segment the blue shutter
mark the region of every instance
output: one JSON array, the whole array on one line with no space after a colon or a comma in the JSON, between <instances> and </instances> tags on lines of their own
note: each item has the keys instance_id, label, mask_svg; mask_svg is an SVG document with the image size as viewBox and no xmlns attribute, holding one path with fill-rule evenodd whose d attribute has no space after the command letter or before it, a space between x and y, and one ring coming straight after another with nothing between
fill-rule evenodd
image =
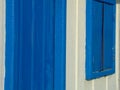
<instances>
[{"instance_id":1,"label":"blue shutter","mask_svg":"<svg viewBox=\"0 0 120 90\"><path fill-rule=\"evenodd\" d=\"M66 0L6 0L6 65L5 86L5 90L65 90L65 78L66 52Z\"/></svg>"},{"instance_id":2,"label":"blue shutter","mask_svg":"<svg viewBox=\"0 0 120 90\"><path fill-rule=\"evenodd\" d=\"M115 4L109 0L87 0L87 10L86 21L87 23L86 30L87 28L86 33L86 79L89 80L100 77L112 74L115 72Z\"/></svg>"}]
</instances>

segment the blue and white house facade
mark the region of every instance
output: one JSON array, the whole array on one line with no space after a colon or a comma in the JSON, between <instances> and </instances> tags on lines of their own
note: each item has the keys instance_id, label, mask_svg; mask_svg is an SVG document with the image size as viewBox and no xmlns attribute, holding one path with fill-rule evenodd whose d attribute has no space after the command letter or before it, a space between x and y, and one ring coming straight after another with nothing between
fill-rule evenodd
<instances>
[{"instance_id":1,"label":"blue and white house facade","mask_svg":"<svg viewBox=\"0 0 120 90\"><path fill-rule=\"evenodd\" d=\"M110 0L0 0L0 90L120 90L120 43L120 1Z\"/></svg>"}]
</instances>

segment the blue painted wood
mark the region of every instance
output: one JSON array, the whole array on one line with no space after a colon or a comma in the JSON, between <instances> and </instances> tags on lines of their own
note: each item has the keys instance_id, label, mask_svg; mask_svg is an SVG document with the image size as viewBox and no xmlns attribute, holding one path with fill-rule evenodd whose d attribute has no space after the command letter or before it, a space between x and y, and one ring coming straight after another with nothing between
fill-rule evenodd
<instances>
[{"instance_id":1,"label":"blue painted wood","mask_svg":"<svg viewBox=\"0 0 120 90\"><path fill-rule=\"evenodd\" d=\"M7 22L6 29L6 69L5 86L5 90L65 90L65 67L66 57L65 59L66 53L66 1L64 0L13 0L6 0L7 4L6 11L7 12L6 17L6 24Z\"/></svg>"},{"instance_id":2,"label":"blue painted wood","mask_svg":"<svg viewBox=\"0 0 120 90\"><path fill-rule=\"evenodd\" d=\"M13 1L9 0L6 0L7 5L6 3L7 10L6 13L6 23L7 21L6 26L6 53L5 51L6 56L7 57L5 57L7 61L5 62L6 66L7 67L8 67L5 72L6 76L5 79L5 83L6 85L5 90L13 90L13 86L14 80L13 81L14 75L14 69L13 71L14 67L14 45L15 47L14 42L14 34L15 36L14 29L14 23L15 25L14 16L14 5L13 7L14 3L14 0Z\"/></svg>"},{"instance_id":3,"label":"blue painted wood","mask_svg":"<svg viewBox=\"0 0 120 90\"><path fill-rule=\"evenodd\" d=\"M102 5L104 4L94 1L93 4L93 10L92 19L93 17L92 26L92 47L91 47L93 51L92 52L92 57L93 63L92 61L93 67L93 72L99 72L102 68Z\"/></svg>"},{"instance_id":4,"label":"blue painted wood","mask_svg":"<svg viewBox=\"0 0 120 90\"><path fill-rule=\"evenodd\" d=\"M55 70L54 77L55 75L54 84L54 89L57 90L65 90L66 84L66 77L65 79L66 72L66 68L65 70L66 66L66 60L65 62L66 58L66 54L65 49L66 51L66 44L65 46L66 40L66 31L65 33L66 27L66 9L63 8L66 8L66 0L56 0L55 5L55 10L56 14L55 15L55 28L56 32L55 37L55 43L56 41L55 46Z\"/></svg>"},{"instance_id":5,"label":"blue painted wood","mask_svg":"<svg viewBox=\"0 0 120 90\"><path fill-rule=\"evenodd\" d=\"M115 4L116 2L116 0L94 0L96 1L109 4Z\"/></svg>"},{"instance_id":6,"label":"blue painted wood","mask_svg":"<svg viewBox=\"0 0 120 90\"><path fill-rule=\"evenodd\" d=\"M104 1L105 2L101 2L100 0L87 0L87 6L86 25L86 79L89 80L97 78L115 73L115 19L116 5L110 2L109 3Z\"/></svg>"},{"instance_id":7,"label":"blue painted wood","mask_svg":"<svg viewBox=\"0 0 120 90\"><path fill-rule=\"evenodd\" d=\"M114 9L115 5L104 4L104 38L105 36L104 43L104 60L105 58L104 65L104 69L109 69L113 68L113 64L115 61L115 37L114 36L115 32L115 28L114 30L115 26L115 11L114 13L115 10Z\"/></svg>"}]
</instances>

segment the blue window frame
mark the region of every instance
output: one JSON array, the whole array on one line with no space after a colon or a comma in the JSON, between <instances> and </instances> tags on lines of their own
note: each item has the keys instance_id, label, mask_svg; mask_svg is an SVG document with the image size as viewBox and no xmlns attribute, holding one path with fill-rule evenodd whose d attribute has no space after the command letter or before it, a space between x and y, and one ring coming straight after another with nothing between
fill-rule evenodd
<instances>
[{"instance_id":1,"label":"blue window frame","mask_svg":"<svg viewBox=\"0 0 120 90\"><path fill-rule=\"evenodd\" d=\"M6 65L5 86L5 90L65 90L65 76L66 54L66 4L66 0L6 0Z\"/></svg>"},{"instance_id":2,"label":"blue window frame","mask_svg":"<svg viewBox=\"0 0 120 90\"><path fill-rule=\"evenodd\" d=\"M116 9L115 0L87 0L87 4L86 21L86 79L89 80L97 78L104 76L106 76L115 73L115 21Z\"/></svg>"}]
</instances>

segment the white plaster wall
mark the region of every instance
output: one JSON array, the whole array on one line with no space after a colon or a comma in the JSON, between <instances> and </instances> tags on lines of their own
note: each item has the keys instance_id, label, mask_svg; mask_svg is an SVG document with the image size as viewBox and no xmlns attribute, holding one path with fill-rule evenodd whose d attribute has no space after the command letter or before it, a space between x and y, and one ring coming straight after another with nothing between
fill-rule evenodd
<instances>
[{"instance_id":1,"label":"white plaster wall","mask_svg":"<svg viewBox=\"0 0 120 90\"><path fill-rule=\"evenodd\" d=\"M85 50L86 40L85 42L86 36L86 4L86 0L67 0L67 51L66 64L67 62L66 70L67 74L66 75L66 90L120 90L119 85L120 76L119 73L120 68L119 67L119 32L120 29L119 28L120 24L118 22L120 22L119 18L120 16L118 16L118 11L120 11L120 7L118 10L119 5L117 3L117 14L116 18L117 22L116 35L116 73L113 75L112 75L105 77L97 79L90 81L86 81L85 78Z\"/></svg>"},{"instance_id":2,"label":"white plaster wall","mask_svg":"<svg viewBox=\"0 0 120 90\"><path fill-rule=\"evenodd\" d=\"M5 68L4 70L4 64L5 66L4 61L5 59L4 58L5 54L4 53L5 49L4 51L5 47L5 0L0 0L0 90L4 90L4 74L5 76L4 72Z\"/></svg>"}]
</instances>

